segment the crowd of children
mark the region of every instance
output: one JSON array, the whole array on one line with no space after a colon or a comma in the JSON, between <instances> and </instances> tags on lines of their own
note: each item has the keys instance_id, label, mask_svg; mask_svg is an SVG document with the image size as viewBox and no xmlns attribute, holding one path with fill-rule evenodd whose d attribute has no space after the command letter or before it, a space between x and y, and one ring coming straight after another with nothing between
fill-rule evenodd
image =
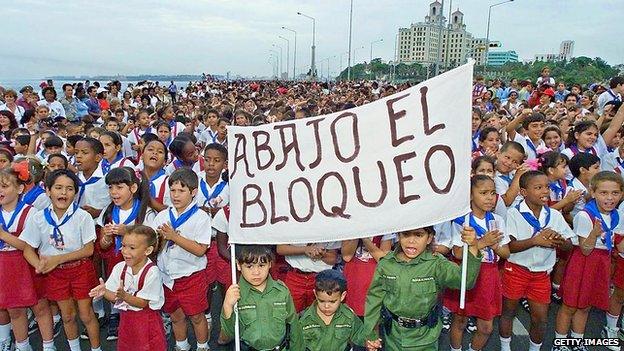
<instances>
[{"instance_id":1,"label":"crowd of children","mask_svg":"<svg viewBox=\"0 0 624 351\"><path fill-rule=\"evenodd\" d=\"M555 330L555 338L583 338L590 307L605 311L604 337L617 338L620 311L624 302L624 246L620 204L624 194L624 142L624 109L620 109L624 79L617 77L611 80L612 100L597 102L596 111L568 115L576 106L565 107L571 94L555 104L548 70L524 101L515 102L520 92L494 83L489 88L479 76L473 90L471 212L448 223L396 233L340 242L268 246L238 245L232 258L226 233L230 214L227 163L227 124L248 125L310 116L351 107L352 103L304 101L298 87L280 87L274 106L264 106L271 86L238 83L222 97L209 95L205 87L220 88L225 83L205 82L180 95L174 105L139 95L142 106L126 98L107 102L121 107L113 112L103 108L71 123L61 117L49 124L49 108L27 109L0 149L0 280L12 283L0 285L0 350L31 350L29 335L38 328L44 351L55 350L54 340L62 327L70 350L80 351L80 338L87 340L92 351L101 350L100 336L116 341L117 350L197 350L208 350L214 317L210 313L215 285L222 286L223 296L218 343L225 345L233 340L237 312L242 346L247 350L437 350L441 331L448 331L451 350L458 351L469 338L469 350L483 350L488 343L499 343L501 351L511 351L514 319L520 304L530 313L530 351L540 350L548 326ZM459 308L460 262L465 254L468 260L466 305ZM389 87L362 95L373 100L390 94L397 89ZM547 317L552 301L560 304L554 326L549 326ZM229 267L233 259L239 272L238 283L233 285ZM498 319L499 341L491 337ZM190 330L197 345L189 343Z\"/></svg>"}]
</instances>

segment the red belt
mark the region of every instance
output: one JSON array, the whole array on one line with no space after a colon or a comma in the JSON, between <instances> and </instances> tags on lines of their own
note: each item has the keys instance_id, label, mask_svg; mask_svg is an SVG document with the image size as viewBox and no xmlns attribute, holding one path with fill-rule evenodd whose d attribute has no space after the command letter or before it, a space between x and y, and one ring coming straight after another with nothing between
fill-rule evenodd
<instances>
[{"instance_id":1,"label":"red belt","mask_svg":"<svg viewBox=\"0 0 624 351\"><path fill-rule=\"evenodd\" d=\"M317 272L305 272L291 266L291 270L292 272L304 275L308 275L317 274Z\"/></svg>"},{"instance_id":2,"label":"red belt","mask_svg":"<svg viewBox=\"0 0 624 351\"><path fill-rule=\"evenodd\" d=\"M74 268L79 266L89 261L87 260L89 259L84 258L82 259L81 259L64 263L58 265L58 268L65 269Z\"/></svg>"}]
</instances>

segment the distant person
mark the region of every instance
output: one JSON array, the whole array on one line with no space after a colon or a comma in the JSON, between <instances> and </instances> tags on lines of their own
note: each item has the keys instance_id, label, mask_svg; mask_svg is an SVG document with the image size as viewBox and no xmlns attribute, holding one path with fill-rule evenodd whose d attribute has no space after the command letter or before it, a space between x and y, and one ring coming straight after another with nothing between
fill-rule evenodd
<instances>
[{"instance_id":1,"label":"distant person","mask_svg":"<svg viewBox=\"0 0 624 351\"><path fill-rule=\"evenodd\" d=\"M611 101L622 102L622 94L624 91L624 76L618 76L612 78L609 83L609 89L604 92L599 96L598 101L598 114L602 115L604 108L607 103Z\"/></svg>"},{"instance_id":2,"label":"distant person","mask_svg":"<svg viewBox=\"0 0 624 351\"><path fill-rule=\"evenodd\" d=\"M47 86L43 88L42 93L44 97L44 100L39 101L37 105L44 105L48 107L50 111L50 117L54 118L58 116L66 117L65 109L62 104L58 101L56 101L57 95L56 90L51 86Z\"/></svg>"},{"instance_id":3,"label":"distant person","mask_svg":"<svg viewBox=\"0 0 624 351\"><path fill-rule=\"evenodd\" d=\"M171 97L172 102L176 103L176 97L178 88L177 87L173 81L171 81L169 86L168 89L169 94Z\"/></svg>"},{"instance_id":4,"label":"distant person","mask_svg":"<svg viewBox=\"0 0 624 351\"><path fill-rule=\"evenodd\" d=\"M97 86L90 86L87 91L88 95L88 98L85 102L88 108L88 114L94 121L100 118L101 114L100 104L97 98Z\"/></svg>"},{"instance_id":5,"label":"distant person","mask_svg":"<svg viewBox=\"0 0 624 351\"><path fill-rule=\"evenodd\" d=\"M16 119L20 120L25 112L25 108L17 104L17 93L13 90L9 89L4 92L4 98L5 104L0 106L0 111L4 110L9 111L14 115Z\"/></svg>"}]
</instances>

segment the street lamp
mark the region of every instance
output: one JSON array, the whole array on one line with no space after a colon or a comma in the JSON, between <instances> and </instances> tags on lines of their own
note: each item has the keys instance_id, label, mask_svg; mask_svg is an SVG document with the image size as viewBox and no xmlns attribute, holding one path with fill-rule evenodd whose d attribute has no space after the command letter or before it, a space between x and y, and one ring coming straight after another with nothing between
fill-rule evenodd
<instances>
[{"instance_id":1,"label":"street lamp","mask_svg":"<svg viewBox=\"0 0 624 351\"><path fill-rule=\"evenodd\" d=\"M283 70L283 51L281 46L274 44L271 45L274 47L275 47L279 48L280 52L279 61L279 67L280 71L278 77L279 75L279 79L281 79L281 77Z\"/></svg>"},{"instance_id":2,"label":"street lamp","mask_svg":"<svg viewBox=\"0 0 624 351\"><path fill-rule=\"evenodd\" d=\"M348 61L347 76L347 80L350 81L351 71L351 54L352 34L352 25L353 5L353 0L351 0L350 2L350 6L349 27L349 32L348 53ZM341 63L341 67L342 69L342 65ZM341 59L342 61L342 56Z\"/></svg>"},{"instance_id":3,"label":"street lamp","mask_svg":"<svg viewBox=\"0 0 624 351\"><path fill-rule=\"evenodd\" d=\"M382 42L383 41L383 37L382 39L377 40L370 43L370 62L368 63L372 62L373 56L373 45L376 43Z\"/></svg>"},{"instance_id":4,"label":"street lamp","mask_svg":"<svg viewBox=\"0 0 624 351\"><path fill-rule=\"evenodd\" d=\"M289 64L289 40L286 38L282 36L277 36L281 39L286 41L287 45L287 62L286 73L286 77L288 80Z\"/></svg>"},{"instance_id":5,"label":"street lamp","mask_svg":"<svg viewBox=\"0 0 624 351\"><path fill-rule=\"evenodd\" d=\"M311 75L313 79L313 81L316 76L315 57L315 18L307 15L300 12L297 12L298 15L305 17L312 20L313 24L313 34L311 52Z\"/></svg>"},{"instance_id":6,"label":"street lamp","mask_svg":"<svg viewBox=\"0 0 624 351\"><path fill-rule=\"evenodd\" d=\"M486 40L485 61L487 66L487 58L489 51L489 40L490 28L491 12L492 8L501 5L512 2L515 0L507 0L489 6L488 15L487 27L486 36Z\"/></svg>"},{"instance_id":7,"label":"street lamp","mask_svg":"<svg viewBox=\"0 0 624 351\"><path fill-rule=\"evenodd\" d=\"M293 80L296 80L296 67L297 47L297 33L295 30L282 26L282 29L289 31L293 33L294 33L294 44L293 63Z\"/></svg>"}]
</instances>

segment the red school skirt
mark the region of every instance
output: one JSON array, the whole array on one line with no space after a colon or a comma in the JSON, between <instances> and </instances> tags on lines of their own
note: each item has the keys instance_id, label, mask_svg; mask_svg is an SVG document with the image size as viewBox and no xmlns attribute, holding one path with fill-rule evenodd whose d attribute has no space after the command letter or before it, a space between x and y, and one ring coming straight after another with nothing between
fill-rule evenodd
<instances>
[{"instance_id":1,"label":"red school skirt","mask_svg":"<svg viewBox=\"0 0 624 351\"><path fill-rule=\"evenodd\" d=\"M140 311L120 311L120 318L119 333L117 343L117 351L166 351L167 345L162 318L159 312L147 308Z\"/></svg>"},{"instance_id":2,"label":"red school skirt","mask_svg":"<svg viewBox=\"0 0 624 351\"><path fill-rule=\"evenodd\" d=\"M218 250L217 242L213 239L208 250L207 249L206 255L208 262L206 269L206 274L208 285L212 285L213 283L218 282L224 286L224 290L227 290L232 283L231 268L230 262L227 261L219 255Z\"/></svg>"},{"instance_id":3,"label":"red school skirt","mask_svg":"<svg viewBox=\"0 0 624 351\"><path fill-rule=\"evenodd\" d=\"M362 261L354 257L353 259L345 264L343 272L347 282L348 292L345 299L345 303L354 311L357 316L363 316L367 292L372 280L377 264L376 260L372 258L367 262Z\"/></svg>"},{"instance_id":4,"label":"red school skirt","mask_svg":"<svg viewBox=\"0 0 624 351\"><path fill-rule=\"evenodd\" d=\"M451 312L464 316L473 316L483 320L491 320L495 317L501 315L502 309L502 285L498 267L498 263L482 263L480 269L477 279L473 288L466 291L465 307L462 311L459 307L460 295L460 290L450 289L446 290L443 297L444 306L448 308Z\"/></svg>"},{"instance_id":5,"label":"red school skirt","mask_svg":"<svg viewBox=\"0 0 624 351\"><path fill-rule=\"evenodd\" d=\"M30 266L23 256L22 250L15 250L11 251L4 251L0 252L0 283L0 309L24 308L36 305L38 300L33 277L31 273Z\"/></svg>"},{"instance_id":6,"label":"red school skirt","mask_svg":"<svg viewBox=\"0 0 624 351\"><path fill-rule=\"evenodd\" d=\"M561 284L559 292L565 305L576 308L582 308L593 307L607 311L609 306L610 264L610 255L607 250L595 249L587 256L584 255L579 247L574 247L567 265Z\"/></svg>"},{"instance_id":7,"label":"red school skirt","mask_svg":"<svg viewBox=\"0 0 624 351\"><path fill-rule=\"evenodd\" d=\"M624 290L624 258L617 254L615 258L615 267L612 278L613 285L618 288Z\"/></svg>"},{"instance_id":8,"label":"red school skirt","mask_svg":"<svg viewBox=\"0 0 624 351\"><path fill-rule=\"evenodd\" d=\"M106 277L110 277L113 269L116 264L124 261L121 251L117 252L116 253L115 246L114 242L108 249L104 250L100 249L100 255L105 265L105 271Z\"/></svg>"}]
</instances>

